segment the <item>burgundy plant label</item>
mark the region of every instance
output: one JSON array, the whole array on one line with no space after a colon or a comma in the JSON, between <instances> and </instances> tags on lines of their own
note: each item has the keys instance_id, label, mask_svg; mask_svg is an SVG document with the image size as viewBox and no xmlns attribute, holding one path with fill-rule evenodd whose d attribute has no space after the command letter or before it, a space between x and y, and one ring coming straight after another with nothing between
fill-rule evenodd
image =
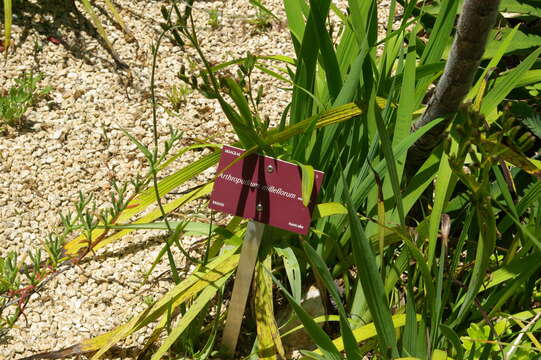
<instances>
[{"instance_id":1,"label":"burgundy plant label","mask_svg":"<svg viewBox=\"0 0 541 360\"><path fill-rule=\"evenodd\" d=\"M252 154L238 161L222 173L220 172L246 151L226 145L223 149L217 171L220 175L216 179L210 200L209 208L222 212L255 220L262 223L300 234L307 234L310 226L312 211L320 189L324 174L320 171L314 171L314 185L309 206L305 207L302 201L301 185L302 181L301 168L295 164L270 157L256 154Z\"/></svg>"}]
</instances>

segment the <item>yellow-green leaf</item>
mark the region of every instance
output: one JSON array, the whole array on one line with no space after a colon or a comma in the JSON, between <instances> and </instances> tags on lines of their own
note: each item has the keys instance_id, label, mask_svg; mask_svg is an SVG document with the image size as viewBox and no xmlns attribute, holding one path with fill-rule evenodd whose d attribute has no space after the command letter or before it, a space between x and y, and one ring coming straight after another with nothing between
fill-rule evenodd
<instances>
[{"instance_id":1,"label":"yellow-green leaf","mask_svg":"<svg viewBox=\"0 0 541 360\"><path fill-rule=\"evenodd\" d=\"M186 313L184 315L179 321L169 335L164 341L157 351L152 356L151 360L159 360L173 344L178 338L188 327L193 320L201 313L208 302L214 298L218 289L222 287L229 276L224 276L213 283L212 286L207 286L190 306Z\"/></svg>"},{"instance_id":2,"label":"yellow-green leaf","mask_svg":"<svg viewBox=\"0 0 541 360\"><path fill-rule=\"evenodd\" d=\"M445 360L450 359L445 351L437 349L435 349L432 354L432 359L435 360Z\"/></svg>"},{"instance_id":3,"label":"yellow-green leaf","mask_svg":"<svg viewBox=\"0 0 541 360\"><path fill-rule=\"evenodd\" d=\"M101 22L93 10L89 0L82 0L83 7L84 7L86 11L89 15L92 21L98 32L103 39L106 43L108 47L112 50L112 45L110 41L107 36L107 34Z\"/></svg>"},{"instance_id":4,"label":"yellow-green leaf","mask_svg":"<svg viewBox=\"0 0 541 360\"><path fill-rule=\"evenodd\" d=\"M374 337L377 335L376 329L374 323L368 324L353 330L353 334L355 338L358 343ZM404 326L406 321L406 314L398 314L393 316L392 317L392 322L395 329L399 328ZM339 351L344 351L344 346L342 336L332 341ZM416 315L417 322L421 319L421 315ZM316 350L315 353L321 354L320 350Z\"/></svg>"},{"instance_id":5,"label":"yellow-green leaf","mask_svg":"<svg viewBox=\"0 0 541 360\"><path fill-rule=\"evenodd\" d=\"M335 202L327 202L329 203L325 203L317 204L315 208L315 217L317 218L321 218L334 215L340 215L347 214L347 210L341 203Z\"/></svg>"},{"instance_id":6,"label":"yellow-green leaf","mask_svg":"<svg viewBox=\"0 0 541 360\"><path fill-rule=\"evenodd\" d=\"M213 287L216 282L229 277L237 266L240 255L236 254L238 246L220 256L207 265L204 271L197 271L177 285L152 306L133 318L127 323L120 326L108 332L90 339L85 340L78 346L83 352L94 351L98 351L94 356L96 359L108 350L117 342L145 326L157 320L170 309L192 298L207 287Z\"/></svg>"},{"instance_id":7,"label":"yellow-green leaf","mask_svg":"<svg viewBox=\"0 0 541 360\"><path fill-rule=\"evenodd\" d=\"M12 20L12 0L4 0L4 29L5 33L4 46L4 50L7 57L8 50L10 45L11 34Z\"/></svg>"},{"instance_id":8,"label":"yellow-green leaf","mask_svg":"<svg viewBox=\"0 0 541 360\"><path fill-rule=\"evenodd\" d=\"M187 194L177 199L171 201L163 206L166 213L167 213L177 208L190 201L192 201L207 195L212 191L213 183L210 183L200 188L198 188ZM84 235L82 235L67 243L64 247L67 255L75 255L78 251L86 246ZM136 230L133 229L125 229L105 238L93 247L94 251L95 251L113 242ZM132 223L134 224L142 224L151 222L161 217L161 211L157 208ZM93 232L94 239L105 231L100 229Z\"/></svg>"},{"instance_id":9,"label":"yellow-green leaf","mask_svg":"<svg viewBox=\"0 0 541 360\"><path fill-rule=\"evenodd\" d=\"M301 169L302 180L301 185L301 191L303 204L306 208L309 205L314 185L314 170L312 166L298 163Z\"/></svg>"},{"instance_id":10,"label":"yellow-green leaf","mask_svg":"<svg viewBox=\"0 0 541 360\"><path fill-rule=\"evenodd\" d=\"M493 141L486 139L482 140L482 144L486 151L515 166L520 168L528 173L533 175L537 177L541 177L541 169L536 166L532 161L524 155L501 143Z\"/></svg>"},{"instance_id":11,"label":"yellow-green leaf","mask_svg":"<svg viewBox=\"0 0 541 360\"><path fill-rule=\"evenodd\" d=\"M264 268L271 269L271 254L262 262L258 261L256 264L256 270L253 285L255 294L254 299L254 303L256 311L256 325L259 350L258 351L259 359L266 359L270 360L281 359L285 359L285 353L275 319L274 315L272 285L272 279L269 274Z\"/></svg>"}]
</instances>

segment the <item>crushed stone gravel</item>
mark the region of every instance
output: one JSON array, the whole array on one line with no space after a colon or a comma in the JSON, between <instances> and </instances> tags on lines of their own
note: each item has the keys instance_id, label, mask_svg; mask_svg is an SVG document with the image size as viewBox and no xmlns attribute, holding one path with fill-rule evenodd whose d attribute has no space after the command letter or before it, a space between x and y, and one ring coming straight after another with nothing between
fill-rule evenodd
<instances>
[{"instance_id":1,"label":"crushed stone gravel","mask_svg":"<svg viewBox=\"0 0 541 360\"><path fill-rule=\"evenodd\" d=\"M15 4L12 37L15 49L8 56L0 72L0 88L8 89L23 71L41 72L44 76L41 86L50 86L54 90L26 113L27 127L0 137L0 257L12 251L22 254L39 246L50 232L57 231L60 224L58 213L73 209L79 193L93 194L97 204L107 204L112 179L122 183L146 172L147 166L143 155L120 129L125 129L144 144L152 144L152 110L150 102L151 47L160 33L160 6L169 4L166 0L148 1L116 0L115 4L136 40L131 42L117 27L101 1L97 1L95 7L118 56L129 67L120 68L104 45L80 3L30 0ZM6 343L0 345L0 358L15 359L46 351L59 350L111 329L146 308L141 296L150 294L156 299L174 284L170 278L157 276L168 269L167 261L161 261L147 285L142 276L163 245L163 233L138 232L108 246L80 264L56 276L40 293L33 296L17 326L9 332ZM256 9L246 0L233 1L196 1L194 13L198 32L203 50L212 64L245 56L247 52L259 55L293 55L281 0L266 0L265 5L283 21L273 20L269 28L260 31L255 25ZM188 95L179 112L173 112L167 96L173 87L181 83L176 76L182 65L189 69L202 67L193 48L186 47L182 50L165 40L160 47L156 71L156 87L159 143L168 139L169 125L184 132L182 145L190 145L200 138L229 143L235 140L233 131L216 103L193 92ZM261 112L276 122L289 100L289 93L270 77L260 73L254 79L265 86ZM140 349L150 333L150 328L137 333L122 344L123 351L117 358L130 358L136 349ZM191 151L176 162L168 172L181 168L201 155ZM186 184L185 188L199 184L211 175L212 170ZM204 206L181 209L182 214L205 213ZM174 254L179 264L190 271L179 251ZM210 15L218 9L218 26L211 25ZM185 239L187 247L194 240Z\"/></svg>"}]
</instances>

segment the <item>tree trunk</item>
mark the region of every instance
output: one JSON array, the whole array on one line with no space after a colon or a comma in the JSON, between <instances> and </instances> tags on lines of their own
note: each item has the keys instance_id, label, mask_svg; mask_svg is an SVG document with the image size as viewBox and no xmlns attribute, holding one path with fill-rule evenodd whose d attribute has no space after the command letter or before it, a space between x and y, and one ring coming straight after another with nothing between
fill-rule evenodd
<instances>
[{"instance_id":1,"label":"tree trunk","mask_svg":"<svg viewBox=\"0 0 541 360\"><path fill-rule=\"evenodd\" d=\"M429 102L426 110L422 117L413 124L412 132L440 117L446 117L446 121L444 121L433 128L423 136L409 149L406 164L406 170L408 174L414 174L428 157L433 149L442 141L442 135L459 106L471 88L475 74L478 69L481 58L484 52L488 36L495 23L500 0L465 0L462 11L458 21L456 33L450 54L443 73Z\"/></svg>"}]
</instances>

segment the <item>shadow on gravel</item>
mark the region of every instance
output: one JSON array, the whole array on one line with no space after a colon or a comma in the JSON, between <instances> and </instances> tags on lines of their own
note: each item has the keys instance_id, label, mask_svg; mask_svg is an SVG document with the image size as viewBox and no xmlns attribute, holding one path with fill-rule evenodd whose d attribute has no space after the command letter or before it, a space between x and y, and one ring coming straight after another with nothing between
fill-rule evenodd
<instances>
[{"instance_id":1,"label":"shadow on gravel","mask_svg":"<svg viewBox=\"0 0 541 360\"><path fill-rule=\"evenodd\" d=\"M82 263L95 260L98 261L104 261L108 258L122 258L128 255L134 254L138 252L146 250L150 247L158 245L163 244L166 238L163 236L152 236L142 242L138 242L132 243L126 246L116 250L106 250L98 255L94 256L89 256L82 259L81 262Z\"/></svg>"},{"instance_id":2,"label":"shadow on gravel","mask_svg":"<svg viewBox=\"0 0 541 360\"><path fill-rule=\"evenodd\" d=\"M35 32L39 38L35 40L34 50L39 51L43 43L49 42L63 47L73 56L93 66L97 60L102 61L107 66L125 70L129 66L119 57L115 50L108 47L104 39L100 36L95 27L85 14L80 12L76 6L74 0L69 1L61 0L48 0L35 3L27 1L13 1L13 24L23 29L19 42L15 44L16 47L28 40L29 36ZM98 56L89 46L86 42L83 33L95 40L110 54L111 58L107 59ZM93 2L93 10L120 28L108 12L100 6Z\"/></svg>"},{"instance_id":3,"label":"shadow on gravel","mask_svg":"<svg viewBox=\"0 0 541 360\"><path fill-rule=\"evenodd\" d=\"M79 345L76 345L60 350L41 353L18 359L21 360L56 359L62 359L74 357L78 359L90 359L95 352L86 352L81 350ZM138 356L142 349L138 346L124 347L114 346L100 358L105 360L120 359L132 359ZM157 350L156 346L152 345L147 352L147 354ZM150 355L146 355L141 358L141 360L150 360Z\"/></svg>"}]
</instances>

